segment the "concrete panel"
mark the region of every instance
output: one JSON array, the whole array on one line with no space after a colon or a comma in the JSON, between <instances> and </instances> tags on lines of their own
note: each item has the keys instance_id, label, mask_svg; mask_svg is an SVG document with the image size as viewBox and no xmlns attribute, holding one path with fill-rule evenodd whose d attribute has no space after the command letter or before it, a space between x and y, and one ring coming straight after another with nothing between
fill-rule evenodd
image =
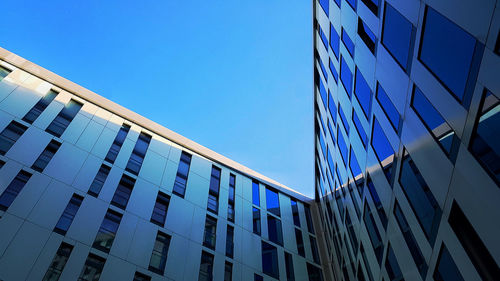
<instances>
[{"instance_id":1,"label":"concrete panel","mask_svg":"<svg viewBox=\"0 0 500 281\"><path fill-rule=\"evenodd\" d=\"M81 135L78 139L76 146L88 152L90 152L98 139L104 127L103 125L99 123L91 120Z\"/></svg>"},{"instance_id":2,"label":"concrete panel","mask_svg":"<svg viewBox=\"0 0 500 281\"><path fill-rule=\"evenodd\" d=\"M167 158L163 157L160 155L148 149L146 154L140 171L139 176L152 183L158 186L160 185L165 167L167 163Z\"/></svg>"},{"instance_id":3,"label":"concrete panel","mask_svg":"<svg viewBox=\"0 0 500 281\"><path fill-rule=\"evenodd\" d=\"M67 184L71 184L74 180L78 172L79 171L88 155L88 153L70 144L64 142L48 164L46 168L44 169L44 173L54 178Z\"/></svg>"}]
</instances>

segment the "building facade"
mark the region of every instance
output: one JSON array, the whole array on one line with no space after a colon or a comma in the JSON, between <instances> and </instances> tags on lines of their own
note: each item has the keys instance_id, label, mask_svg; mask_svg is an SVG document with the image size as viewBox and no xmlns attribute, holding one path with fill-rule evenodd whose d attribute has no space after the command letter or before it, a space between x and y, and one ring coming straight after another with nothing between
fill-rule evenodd
<instances>
[{"instance_id":1,"label":"building facade","mask_svg":"<svg viewBox=\"0 0 500 281\"><path fill-rule=\"evenodd\" d=\"M290 189L87 90L5 50L0 48L0 281L29 280L290 280L322 280L322 270L313 218L316 211L314 201Z\"/></svg>"},{"instance_id":2,"label":"building facade","mask_svg":"<svg viewBox=\"0 0 500 281\"><path fill-rule=\"evenodd\" d=\"M316 196L320 216L319 235L325 238L324 274L332 280L498 280L500 276L500 228L497 223L500 213L500 50L500 2L493 0L468 1L370 0L313 0L315 160Z\"/></svg>"}]
</instances>

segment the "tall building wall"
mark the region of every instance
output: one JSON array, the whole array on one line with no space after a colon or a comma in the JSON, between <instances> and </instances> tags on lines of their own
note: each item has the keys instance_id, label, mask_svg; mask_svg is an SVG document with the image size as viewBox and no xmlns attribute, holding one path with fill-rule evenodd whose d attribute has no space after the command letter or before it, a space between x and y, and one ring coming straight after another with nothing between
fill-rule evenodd
<instances>
[{"instance_id":1,"label":"tall building wall","mask_svg":"<svg viewBox=\"0 0 500 281\"><path fill-rule=\"evenodd\" d=\"M0 48L0 280L73 280L309 280L314 280L314 274L321 274L312 217L316 207L310 199L233 161L205 148L7 51ZM230 206L234 207L234 221L231 221ZM233 244L227 230L234 233ZM228 278L226 271L232 271L232 279Z\"/></svg>"},{"instance_id":2,"label":"tall building wall","mask_svg":"<svg viewBox=\"0 0 500 281\"><path fill-rule=\"evenodd\" d=\"M500 215L500 146L500 56L500 1L465 1L313 0L314 73L314 94L316 197L318 204L326 258L325 275L333 280L469 280L495 280L499 278L500 249L498 219Z\"/></svg>"}]
</instances>

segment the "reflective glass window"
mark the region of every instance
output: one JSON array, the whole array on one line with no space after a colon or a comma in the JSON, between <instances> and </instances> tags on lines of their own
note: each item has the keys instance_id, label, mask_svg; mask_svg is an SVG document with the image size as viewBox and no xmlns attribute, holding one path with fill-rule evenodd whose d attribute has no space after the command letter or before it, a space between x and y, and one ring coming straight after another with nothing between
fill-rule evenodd
<instances>
[{"instance_id":1,"label":"reflective glass window","mask_svg":"<svg viewBox=\"0 0 500 281\"><path fill-rule=\"evenodd\" d=\"M408 71L410 66L413 49L415 33L415 29L409 20L408 20L398 11L386 2L385 7L383 28L382 35L382 43L397 62L402 67L404 71ZM442 30L438 28L437 30Z\"/></svg>"},{"instance_id":2,"label":"reflective glass window","mask_svg":"<svg viewBox=\"0 0 500 281\"><path fill-rule=\"evenodd\" d=\"M400 116L398 111L383 88L381 87L380 83L377 83L377 91L376 98L388 119L393 127L395 131L398 131Z\"/></svg>"},{"instance_id":3,"label":"reflective glass window","mask_svg":"<svg viewBox=\"0 0 500 281\"><path fill-rule=\"evenodd\" d=\"M38 117L47 107L54 99L57 95L58 94L57 92L53 90L49 90L49 92L37 102L23 118L23 121L32 124Z\"/></svg>"},{"instance_id":4,"label":"reflective glass window","mask_svg":"<svg viewBox=\"0 0 500 281\"><path fill-rule=\"evenodd\" d=\"M372 92L367 82L359 70L359 68L356 68L355 83L354 93L360 105L365 117L369 120L369 115L371 110L371 106Z\"/></svg>"},{"instance_id":5,"label":"reflective glass window","mask_svg":"<svg viewBox=\"0 0 500 281\"><path fill-rule=\"evenodd\" d=\"M355 47L354 43L347 33L344 28L342 28L341 39L345 46L352 58L353 57L354 59L354 55Z\"/></svg>"},{"instance_id":6,"label":"reflective glass window","mask_svg":"<svg viewBox=\"0 0 500 281\"><path fill-rule=\"evenodd\" d=\"M280 216L280 209L278 192L275 191L270 189L267 186L266 191L266 200L267 210L272 213L278 216Z\"/></svg>"},{"instance_id":7,"label":"reflective glass window","mask_svg":"<svg viewBox=\"0 0 500 281\"><path fill-rule=\"evenodd\" d=\"M349 68L343 57L341 57L340 74L340 79L344 88L346 91L349 98L351 98L352 86L353 75L351 70Z\"/></svg>"},{"instance_id":8,"label":"reflective glass window","mask_svg":"<svg viewBox=\"0 0 500 281\"><path fill-rule=\"evenodd\" d=\"M7 127L0 133L0 155L4 155L24 133L27 129L27 127L15 121L11 121Z\"/></svg>"},{"instance_id":9,"label":"reflective glass window","mask_svg":"<svg viewBox=\"0 0 500 281\"><path fill-rule=\"evenodd\" d=\"M278 255L277 248L274 246L263 241L262 242L262 269L265 274L274 278L279 279L279 270Z\"/></svg>"},{"instance_id":10,"label":"reflective glass window","mask_svg":"<svg viewBox=\"0 0 500 281\"><path fill-rule=\"evenodd\" d=\"M32 175L25 171L21 170L11 182L3 192L0 196L0 210L5 211L9 208L12 203L16 198L21 191Z\"/></svg>"},{"instance_id":11,"label":"reflective glass window","mask_svg":"<svg viewBox=\"0 0 500 281\"><path fill-rule=\"evenodd\" d=\"M336 30L335 29L331 23L330 26L330 46L337 60L338 60L339 57L340 37Z\"/></svg>"}]
</instances>

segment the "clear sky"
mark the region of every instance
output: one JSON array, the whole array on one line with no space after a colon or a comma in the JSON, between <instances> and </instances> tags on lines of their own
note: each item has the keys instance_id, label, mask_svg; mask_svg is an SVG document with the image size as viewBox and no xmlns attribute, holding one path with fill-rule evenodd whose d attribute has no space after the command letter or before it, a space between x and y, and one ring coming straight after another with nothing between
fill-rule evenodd
<instances>
[{"instance_id":1,"label":"clear sky","mask_svg":"<svg viewBox=\"0 0 500 281\"><path fill-rule=\"evenodd\" d=\"M3 0L1 5L0 46L91 90L211 149L309 196L313 197L313 171L312 40L312 9L310 1L298 0L231 0L191 1L181 0L103 1Z\"/></svg>"}]
</instances>

